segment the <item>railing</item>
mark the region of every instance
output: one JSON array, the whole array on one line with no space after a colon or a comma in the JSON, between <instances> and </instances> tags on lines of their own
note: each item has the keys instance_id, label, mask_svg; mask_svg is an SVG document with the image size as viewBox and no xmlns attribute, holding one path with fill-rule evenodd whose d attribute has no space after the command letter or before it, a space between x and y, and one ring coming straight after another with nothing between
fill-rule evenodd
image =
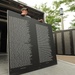
<instances>
[{"instance_id":1,"label":"railing","mask_svg":"<svg viewBox=\"0 0 75 75\"><path fill-rule=\"evenodd\" d=\"M56 53L58 54L65 55L75 55L75 29L71 29L69 30L57 31L53 33L54 41L56 49Z\"/></svg>"}]
</instances>

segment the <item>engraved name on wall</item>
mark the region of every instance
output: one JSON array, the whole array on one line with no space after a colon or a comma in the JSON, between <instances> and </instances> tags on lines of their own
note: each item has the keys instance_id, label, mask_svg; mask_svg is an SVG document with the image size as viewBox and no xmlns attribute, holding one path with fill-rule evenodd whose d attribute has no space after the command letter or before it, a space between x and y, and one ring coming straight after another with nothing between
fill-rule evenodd
<instances>
[{"instance_id":1,"label":"engraved name on wall","mask_svg":"<svg viewBox=\"0 0 75 75\"><path fill-rule=\"evenodd\" d=\"M36 25L37 36L38 46L39 55L40 63L41 63L49 61L52 61L52 53L51 48L49 42L49 37L50 39L49 35L48 28L47 26L44 26L37 24Z\"/></svg>"},{"instance_id":2,"label":"engraved name on wall","mask_svg":"<svg viewBox=\"0 0 75 75\"><path fill-rule=\"evenodd\" d=\"M10 38L10 59L11 57L10 62L10 66L11 68L15 68L29 65L32 65L31 60L32 54L31 50L31 46L32 46L30 42L31 41L30 37L29 24L28 25L27 20L20 19L15 17L11 17L10 15L9 19L10 19L9 23L10 27L9 25L10 29L10 34L9 32Z\"/></svg>"}]
</instances>

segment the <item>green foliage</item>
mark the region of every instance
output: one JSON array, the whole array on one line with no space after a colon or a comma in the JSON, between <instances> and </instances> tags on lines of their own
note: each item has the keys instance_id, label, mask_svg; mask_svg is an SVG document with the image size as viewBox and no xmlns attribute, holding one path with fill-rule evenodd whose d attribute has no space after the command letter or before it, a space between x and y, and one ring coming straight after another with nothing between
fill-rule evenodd
<instances>
[{"instance_id":1,"label":"green foliage","mask_svg":"<svg viewBox=\"0 0 75 75\"><path fill-rule=\"evenodd\" d=\"M36 4L35 7L36 9L40 9L47 14L46 19L46 21L47 23L52 25L52 27L53 31L60 30L60 28L59 28L61 20L59 14L59 7L63 4L68 7L68 10L65 11L65 13L68 12L72 11L70 12L75 12L75 0L61 0L57 1L54 1L53 3L53 7L51 8L52 7L47 7L47 3L43 4L40 4L42 5L38 7ZM75 28L75 20L74 18L70 24L72 25L68 28ZM64 18L67 18L65 15Z\"/></svg>"},{"instance_id":2,"label":"green foliage","mask_svg":"<svg viewBox=\"0 0 75 75\"><path fill-rule=\"evenodd\" d=\"M59 0L58 3L63 4L63 3L67 5L70 4L70 3L75 1L75 0L60 0L62 1Z\"/></svg>"},{"instance_id":3,"label":"green foliage","mask_svg":"<svg viewBox=\"0 0 75 75\"><path fill-rule=\"evenodd\" d=\"M65 4L68 8L68 10L66 11L71 12L69 11L74 12L75 12L75 0L62 0L57 2L56 0L57 4ZM68 28L75 28L75 20L74 18L70 24L72 25Z\"/></svg>"},{"instance_id":4,"label":"green foliage","mask_svg":"<svg viewBox=\"0 0 75 75\"><path fill-rule=\"evenodd\" d=\"M59 9L58 9L60 5L61 4L57 5L56 2L54 2L53 5L52 9L51 7L47 7L47 3L42 4L38 7L39 6L35 5L34 8L42 10L45 14L46 12L47 17L46 15L46 20L47 24L48 24L52 25L52 29L53 31L60 30L60 26L59 28L60 24L59 24L61 21L61 19L59 15Z\"/></svg>"},{"instance_id":5,"label":"green foliage","mask_svg":"<svg viewBox=\"0 0 75 75\"><path fill-rule=\"evenodd\" d=\"M75 19L73 19L71 23L71 26L69 27L70 29L75 28ZM75 17L75 16L74 15L74 17Z\"/></svg>"},{"instance_id":6,"label":"green foliage","mask_svg":"<svg viewBox=\"0 0 75 75\"><path fill-rule=\"evenodd\" d=\"M71 4L73 5L69 5L69 7L68 11L72 11L75 12L75 4Z\"/></svg>"},{"instance_id":7,"label":"green foliage","mask_svg":"<svg viewBox=\"0 0 75 75\"><path fill-rule=\"evenodd\" d=\"M54 1L53 4L56 9L60 8L59 7L63 2L64 1Z\"/></svg>"}]
</instances>

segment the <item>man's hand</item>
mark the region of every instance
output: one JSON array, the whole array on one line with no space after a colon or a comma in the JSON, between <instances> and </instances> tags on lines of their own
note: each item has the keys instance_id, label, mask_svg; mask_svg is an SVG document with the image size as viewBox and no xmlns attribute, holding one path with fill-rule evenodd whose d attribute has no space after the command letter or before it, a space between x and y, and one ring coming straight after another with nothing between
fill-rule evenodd
<instances>
[{"instance_id":1,"label":"man's hand","mask_svg":"<svg viewBox=\"0 0 75 75\"><path fill-rule=\"evenodd\" d=\"M40 22L44 22L43 19L39 19L38 21Z\"/></svg>"}]
</instances>

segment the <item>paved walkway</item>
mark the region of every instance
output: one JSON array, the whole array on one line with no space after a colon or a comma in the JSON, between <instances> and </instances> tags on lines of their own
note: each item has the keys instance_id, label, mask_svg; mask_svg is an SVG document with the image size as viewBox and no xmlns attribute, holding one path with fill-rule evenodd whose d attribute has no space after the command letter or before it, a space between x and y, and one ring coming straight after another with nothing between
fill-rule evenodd
<instances>
[{"instance_id":1,"label":"paved walkway","mask_svg":"<svg viewBox=\"0 0 75 75\"><path fill-rule=\"evenodd\" d=\"M23 74L20 75L75 75L75 64L64 61L60 60L58 60L58 64L53 66L42 69L31 72ZM7 57L5 56L0 56L0 75L9 75L8 72L8 66ZM57 56L58 58L60 57L58 56Z\"/></svg>"},{"instance_id":2,"label":"paved walkway","mask_svg":"<svg viewBox=\"0 0 75 75\"><path fill-rule=\"evenodd\" d=\"M75 64L75 56L71 56L65 55L57 55L57 58L61 60L62 60L73 63Z\"/></svg>"}]
</instances>

